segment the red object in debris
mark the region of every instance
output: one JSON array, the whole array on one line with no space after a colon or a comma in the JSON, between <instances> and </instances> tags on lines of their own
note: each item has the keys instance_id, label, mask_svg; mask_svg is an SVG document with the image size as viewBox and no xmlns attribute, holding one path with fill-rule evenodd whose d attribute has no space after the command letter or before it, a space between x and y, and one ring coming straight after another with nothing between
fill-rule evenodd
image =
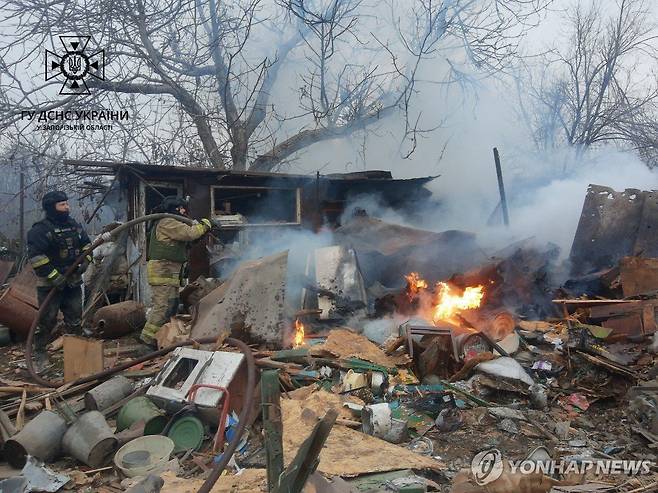
<instances>
[{"instance_id":1,"label":"red object in debris","mask_svg":"<svg viewBox=\"0 0 658 493\"><path fill-rule=\"evenodd\" d=\"M38 310L38 303L36 295L36 283L37 277L31 266L28 265L15 277L8 287L0 297L0 322L7 327L17 336L22 339L26 337L30 327L36 317Z\"/></svg>"},{"instance_id":2,"label":"red object in debris","mask_svg":"<svg viewBox=\"0 0 658 493\"><path fill-rule=\"evenodd\" d=\"M590 406L590 405L587 399L583 394L576 393L570 395L568 399L568 403L574 406L582 411L586 411Z\"/></svg>"},{"instance_id":3,"label":"red object in debris","mask_svg":"<svg viewBox=\"0 0 658 493\"><path fill-rule=\"evenodd\" d=\"M219 422L213 445L213 453L216 454L220 448L223 450L226 422L228 417L230 396L228 389L220 386L208 384L194 384L189 390L187 395L189 402L194 403L196 393L199 388L209 388L221 391L223 392L223 404L220 413Z\"/></svg>"}]
</instances>

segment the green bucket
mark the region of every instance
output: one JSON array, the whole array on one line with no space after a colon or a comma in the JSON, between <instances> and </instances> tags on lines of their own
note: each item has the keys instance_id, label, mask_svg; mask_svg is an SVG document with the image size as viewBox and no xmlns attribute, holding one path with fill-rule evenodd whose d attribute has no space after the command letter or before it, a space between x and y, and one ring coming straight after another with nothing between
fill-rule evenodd
<instances>
[{"instance_id":1,"label":"green bucket","mask_svg":"<svg viewBox=\"0 0 658 493\"><path fill-rule=\"evenodd\" d=\"M187 415L176 420L169 429L167 436L175 443L174 453L190 449L196 451L201 447L205 433L205 428L200 419L193 415Z\"/></svg>"},{"instance_id":2,"label":"green bucket","mask_svg":"<svg viewBox=\"0 0 658 493\"><path fill-rule=\"evenodd\" d=\"M164 412L154 404L146 397L140 396L131 400L122 407L118 414L116 422L117 424L117 432L130 428L133 424L141 420L145 421L144 435L158 435L163 431L167 423L167 419Z\"/></svg>"}]
</instances>

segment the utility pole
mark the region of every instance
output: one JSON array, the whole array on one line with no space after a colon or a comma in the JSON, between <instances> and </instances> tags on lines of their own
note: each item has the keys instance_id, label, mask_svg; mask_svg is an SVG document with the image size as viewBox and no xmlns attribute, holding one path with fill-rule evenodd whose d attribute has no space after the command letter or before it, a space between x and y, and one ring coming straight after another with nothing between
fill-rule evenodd
<instances>
[{"instance_id":1,"label":"utility pole","mask_svg":"<svg viewBox=\"0 0 658 493\"><path fill-rule=\"evenodd\" d=\"M24 252L25 233L24 216L24 209L25 205L24 194L25 181L23 165L23 159L21 159L20 164L19 187L20 194L19 195L19 248L20 256L22 256Z\"/></svg>"},{"instance_id":2,"label":"utility pole","mask_svg":"<svg viewBox=\"0 0 658 493\"><path fill-rule=\"evenodd\" d=\"M497 176L502 211L504 224L509 227L509 218L506 198L504 186L501 166L499 154L497 148L493 147L493 151Z\"/></svg>"}]
</instances>

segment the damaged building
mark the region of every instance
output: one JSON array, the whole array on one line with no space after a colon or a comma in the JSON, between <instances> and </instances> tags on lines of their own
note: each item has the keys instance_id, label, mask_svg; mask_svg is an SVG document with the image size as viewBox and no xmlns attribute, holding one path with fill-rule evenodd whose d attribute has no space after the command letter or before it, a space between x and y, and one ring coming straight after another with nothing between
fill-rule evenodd
<instances>
[{"instance_id":1,"label":"damaged building","mask_svg":"<svg viewBox=\"0 0 658 493\"><path fill-rule=\"evenodd\" d=\"M190 215L195 218L207 217L216 222L219 227L214 239L207 244L193 244L190 256L188 279L193 280L201 276L220 276L229 270L233 259L239 257L257 237L262 244L286 231L304 230L316 232L324 228L334 229L338 227L349 203L361 196L375 197L381 206L403 211L413 217L414 211L425 209L433 194L424 186L436 177L408 179L393 179L389 171L368 171L342 174L320 175L303 175L250 172L235 172L211 169L169 166L154 166L132 163L116 163L68 161L92 190L102 195L102 207L109 209L113 220L123 222L156 211L164 196L173 195L189 197ZM148 286L145 273L146 226L138 225L126 240L126 263L130 271L130 282L126 287L130 297L139 301L148 300Z\"/></svg>"}]
</instances>

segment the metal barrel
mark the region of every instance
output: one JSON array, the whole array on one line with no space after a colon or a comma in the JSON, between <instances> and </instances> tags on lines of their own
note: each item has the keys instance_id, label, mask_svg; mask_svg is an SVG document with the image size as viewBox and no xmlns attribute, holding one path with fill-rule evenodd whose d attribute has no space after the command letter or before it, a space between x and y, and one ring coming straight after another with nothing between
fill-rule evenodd
<instances>
[{"instance_id":1,"label":"metal barrel","mask_svg":"<svg viewBox=\"0 0 658 493\"><path fill-rule=\"evenodd\" d=\"M88 410L92 410L103 411L132 393L134 389L134 385L131 380L121 375L117 375L87 392L84 397L85 407Z\"/></svg>"},{"instance_id":2,"label":"metal barrel","mask_svg":"<svg viewBox=\"0 0 658 493\"><path fill-rule=\"evenodd\" d=\"M89 411L81 416L75 421L64 435L62 441L62 446L65 453L94 468L102 466L109 461L118 446L118 442L102 413L98 411Z\"/></svg>"},{"instance_id":3,"label":"metal barrel","mask_svg":"<svg viewBox=\"0 0 658 493\"><path fill-rule=\"evenodd\" d=\"M56 412L44 410L29 422L25 426L21 431L6 441L4 448L4 455L9 464L16 468L20 469L25 465L28 454L44 462L50 462L59 455L62 440L67 428L65 420Z\"/></svg>"}]
</instances>

